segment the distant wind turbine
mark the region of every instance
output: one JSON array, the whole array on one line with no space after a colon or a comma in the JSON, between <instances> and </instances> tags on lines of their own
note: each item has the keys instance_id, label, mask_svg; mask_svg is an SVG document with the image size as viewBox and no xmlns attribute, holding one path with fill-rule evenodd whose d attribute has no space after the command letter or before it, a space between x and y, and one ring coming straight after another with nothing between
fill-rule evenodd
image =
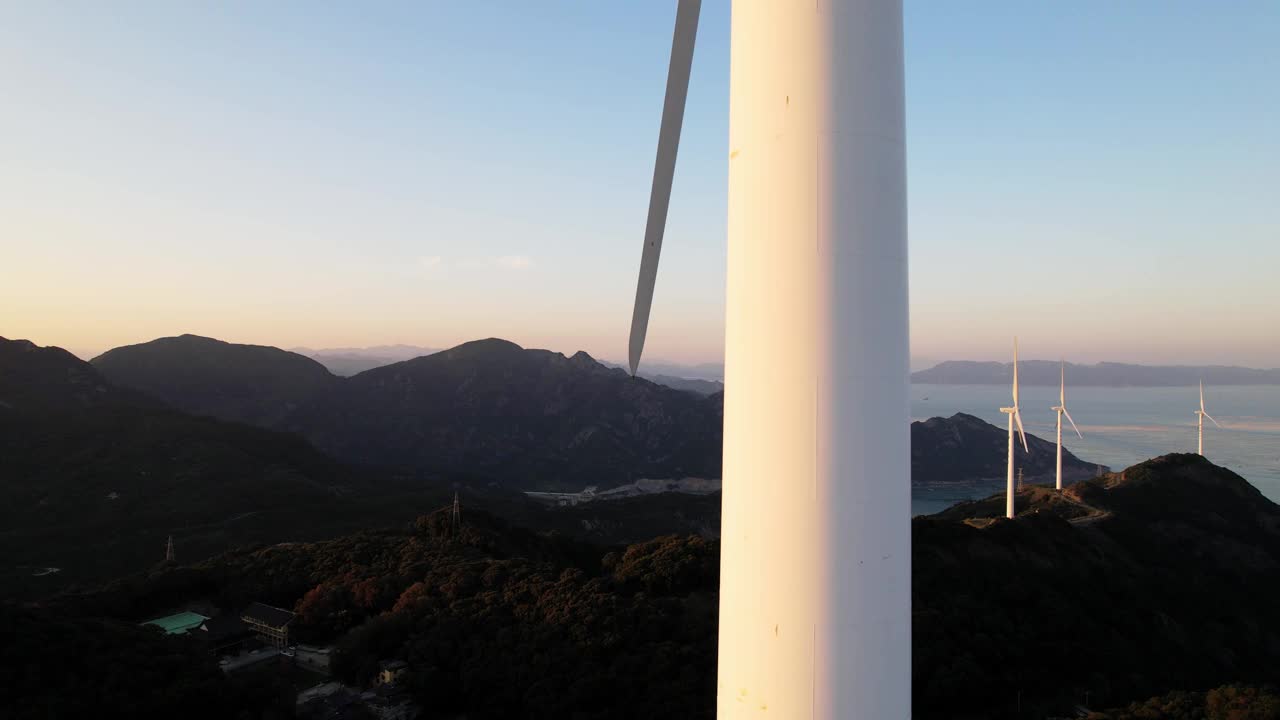
<instances>
[{"instance_id":1,"label":"distant wind turbine","mask_svg":"<svg viewBox=\"0 0 1280 720\"><path fill-rule=\"evenodd\" d=\"M1196 412L1198 423L1198 454L1203 455L1203 420L1206 418L1210 419L1217 427L1221 428L1217 421L1206 412L1204 396L1203 381L1200 381L1200 407Z\"/></svg>"},{"instance_id":2,"label":"distant wind turbine","mask_svg":"<svg viewBox=\"0 0 1280 720\"><path fill-rule=\"evenodd\" d=\"M1060 404L1052 408L1058 417L1056 426L1057 436L1056 481L1056 489L1060 491L1063 489L1062 472L1062 454L1063 450L1062 439L1062 419L1064 414L1078 436L1083 439L1082 435L1065 407L1065 361L1062 361L1060 373Z\"/></svg>"},{"instance_id":3,"label":"distant wind turbine","mask_svg":"<svg viewBox=\"0 0 1280 720\"><path fill-rule=\"evenodd\" d=\"M1014 349L1012 394L1013 403L1012 407L1004 407L999 410L1009 416L1008 432L1007 477L1006 517L1012 519L1015 515L1014 441L1014 429L1015 421L1025 451L1029 453L1019 407L1019 389L1017 363L1018 351L1017 340L1015 336Z\"/></svg>"}]
</instances>

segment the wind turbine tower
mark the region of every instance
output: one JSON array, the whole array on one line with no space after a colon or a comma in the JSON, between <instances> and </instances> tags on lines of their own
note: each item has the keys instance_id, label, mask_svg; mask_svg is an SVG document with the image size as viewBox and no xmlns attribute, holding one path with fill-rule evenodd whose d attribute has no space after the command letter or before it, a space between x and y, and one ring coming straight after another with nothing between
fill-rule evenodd
<instances>
[{"instance_id":1,"label":"wind turbine tower","mask_svg":"<svg viewBox=\"0 0 1280 720\"><path fill-rule=\"evenodd\" d=\"M717 713L720 720L762 716L832 720L910 717L911 702L911 572L908 324L903 16L901 0L734 0L732 6L729 111L725 393ZM643 350L664 231L697 27L700 0L679 0L633 318L629 361L634 375Z\"/></svg>"},{"instance_id":2,"label":"wind turbine tower","mask_svg":"<svg viewBox=\"0 0 1280 720\"><path fill-rule=\"evenodd\" d=\"M1056 488L1059 492L1063 489L1062 470L1062 455L1063 451L1062 436L1062 421L1064 414L1078 436L1083 439L1082 435L1065 407L1065 361L1062 361L1060 372L1060 404L1052 408L1055 412L1057 417L1056 427L1057 439L1056 474Z\"/></svg>"},{"instance_id":3,"label":"wind turbine tower","mask_svg":"<svg viewBox=\"0 0 1280 720\"><path fill-rule=\"evenodd\" d=\"M1221 428L1217 421L1206 412L1204 396L1203 381L1200 381L1200 407L1196 412L1198 423L1198 454L1204 457L1203 448L1203 420L1207 418L1212 421L1215 426Z\"/></svg>"},{"instance_id":4,"label":"wind turbine tower","mask_svg":"<svg viewBox=\"0 0 1280 720\"><path fill-rule=\"evenodd\" d=\"M175 562L175 549L172 535L169 535L167 543L165 561L170 563Z\"/></svg>"},{"instance_id":5,"label":"wind turbine tower","mask_svg":"<svg viewBox=\"0 0 1280 720\"><path fill-rule=\"evenodd\" d=\"M1012 519L1015 515L1015 496L1016 492L1014 466L1015 445L1014 432L1015 422L1024 447L1024 451L1029 453L1019 407L1019 387L1017 361L1018 357L1018 347L1016 337L1014 343L1014 350L1012 395L1013 403L1011 407L1000 408L1001 412L1008 415L1007 475L1006 517Z\"/></svg>"}]
</instances>

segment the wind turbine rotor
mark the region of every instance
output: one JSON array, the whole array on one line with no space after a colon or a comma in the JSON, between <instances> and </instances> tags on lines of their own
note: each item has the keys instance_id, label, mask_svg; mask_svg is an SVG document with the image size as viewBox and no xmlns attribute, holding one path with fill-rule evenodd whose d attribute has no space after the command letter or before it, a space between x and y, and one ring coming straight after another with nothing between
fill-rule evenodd
<instances>
[{"instance_id":1,"label":"wind turbine rotor","mask_svg":"<svg viewBox=\"0 0 1280 720\"><path fill-rule=\"evenodd\" d=\"M1065 361L1063 361L1060 367L1060 404L1065 410Z\"/></svg>"},{"instance_id":2,"label":"wind turbine rotor","mask_svg":"<svg viewBox=\"0 0 1280 720\"><path fill-rule=\"evenodd\" d=\"M691 71L701 0L679 0L677 12L649 206L629 344L629 362L631 374L636 374L644 346L656 281L656 276L668 212L678 148Z\"/></svg>"},{"instance_id":3,"label":"wind turbine rotor","mask_svg":"<svg viewBox=\"0 0 1280 720\"><path fill-rule=\"evenodd\" d=\"M1066 417L1070 423L1073 429L1082 440L1084 438L1071 417L1069 413L1064 406L1061 409L1062 412Z\"/></svg>"},{"instance_id":4,"label":"wind turbine rotor","mask_svg":"<svg viewBox=\"0 0 1280 720\"><path fill-rule=\"evenodd\" d=\"M1018 408L1019 392L1018 369L1018 347L1017 338L1015 337L1014 349L1013 372L1012 397L1014 407Z\"/></svg>"}]
</instances>

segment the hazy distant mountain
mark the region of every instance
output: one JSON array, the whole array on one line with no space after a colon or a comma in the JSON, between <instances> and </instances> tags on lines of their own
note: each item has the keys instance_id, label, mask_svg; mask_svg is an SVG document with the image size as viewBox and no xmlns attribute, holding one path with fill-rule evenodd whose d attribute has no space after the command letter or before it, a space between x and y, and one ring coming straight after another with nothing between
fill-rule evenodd
<instances>
[{"instance_id":1,"label":"hazy distant mountain","mask_svg":"<svg viewBox=\"0 0 1280 720\"><path fill-rule=\"evenodd\" d=\"M544 350L527 350L507 341L492 339L468 343L439 353L370 370L345 380L294 413L283 427L303 434L324 450L351 461L477 474L525 488L580 488L586 484L619 484L643 477L715 476L719 471L722 400L717 396L706 398L630 377L622 370L606 368L582 351L570 357Z\"/></svg>"},{"instance_id":2,"label":"hazy distant mountain","mask_svg":"<svg viewBox=\"0 0 1280 720\"><path fill-rule=\"evenodd\" d=\"M1067 384L1074 386L1194 386L1202 380L1208 385L1265 385L1280 384L1280 369L1257 369L1229 366L1154 366L1105 362L1092 365L1066 363ZM912 373L911 380L915 383L946 384L1008 384L1012 376L1012 363L957 361L946 361L932 368ZM1019 379L1026 385L1059 385L1061 364L1055 361L1019 361Z\"/></svg>"},{"instance_id":3,"label":"hazy distant mountain","mask_svg":"<svg viewBox=\"0 0 1280 720\"><path fill-rule=\"evenodd\" d=\"M334 374L345 377L378 367L436 353L438 349L399 344L375 346L362 348L342 348L314 349L302 347L290 349L291 351L311 358L321 363Z\"/></svg>"},{"instance_id":4,"label":"hazy distant mountain","mask_svg":"<svg viewBox=\"0 0 1280 720\"><path fill-rule=\"evenodd\" d=\"M642 360L639 370L639 376L648 378L663 377L691 380L702 380L723 383L724 375L724 363L681 364L646 360ZM628 369L627 364L608 361L601 361L605 366Z\"/></svg>"},{"instance_id":5,"label":"hazy distant mountain","mask_svg":"<svg viewBox=\"0 0 1280 720\"><path fill-rule=\"evenodd\" d=\"M949 418L936 417L911 423L912 483L966 482L997 479L1003 482L1007 473L1007 431L972 415L958 413ZM1054 480L1056 467L1056 444L1027 432L1026 438L1030 452L1025 452L1020 442L1015 443L1015 466L1023 470L1025 483L1040 483ZM1063 455L1064 483L1092 477L1109 468L1080 460L1064 446Z\"/></svg>"},{"instance_id":6,"label":"hazy distant mountain","mask_svg":"<svg viewBox=\"0 0 1280 720\"><path fill-rule=\"evenodd\" d=\"M139 390L187 412L275 428L302 403L331 387L339 381L321 364L311 359L273 347L235 344L193 335L181 335L113 349L91 360L92 365L115 384Z\"/></svg>"},{"instance_id":7,"label":"hazy distant mountain","mask_svg":"<svg viewBox=\"0 0 1280 720\"><path fill-rule=\"evenodd\" d=\"M638 376L661 385L706 396L721 392L724 388L723 379L723 365L711 363L699 365L682 365L666 363L652 363L645 361L641 366ZM627 365L607 361L599 361L607 367L630 371Z\"/></svg>"},{"instance_id":8,"label":"hazy distant mountain","mask_svg":"<svg viewBox=\"0 0 1280 720\"><path fill-rule=\"evenodd\" d=\"M722 381L685 378L666 375L653 375L641 373L641 377L655 383L675 389L689 392L704 396L723 392L724 386Z\"/></svg>"}]
</instances>

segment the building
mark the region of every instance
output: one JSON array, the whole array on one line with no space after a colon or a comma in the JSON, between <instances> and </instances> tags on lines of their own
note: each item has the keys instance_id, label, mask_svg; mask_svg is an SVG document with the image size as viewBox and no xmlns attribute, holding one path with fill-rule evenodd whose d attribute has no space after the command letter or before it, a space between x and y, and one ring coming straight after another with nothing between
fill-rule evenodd
<instances>
[{"instance_id":1,"label":"building","mask_svg":"<svg viewBox=\"0 0 1280 720\"><path fill-rule=\"evenodd\" d=\"M382 685L374 690L363 693L360 698L370 713L380 720L414 720L419 716L421 709L412 700L407 692L402 688L392 685Z\"/></svg>"},{"instance_id":2,"label":"building","mask_svg":"<svg viewBox=\"0 0 1280 720\"><path fill-rule=\"evenodd\" d=\"M392 661L382 661L380 664L380 669L378 677L378 683L384 685L395 684L401 679L407 670L407 664L401 660L396 660Z\"/></svg>"},{"instance_id":3,"label":"building","mask_svg":"<svg viewBox=\"0 0 1280 720\"><path fill-rule=\"evenodd\" d=\"M289 632L288 627L296 615L290 611L266 605L255 601L242 613L241 618L245 625L266 644L277 649L285 649L289 643Z\"/></svg>"},{"instance_id":4,"label":"building","mask_svg":"<svg viewBox=\"0 0 1280 720\"><path fill-rule=\"evenodd\" d=\"M206 616L190 611L186 611L140 623L144 626L155 626L161 628L167 635L183 635L200 627L204 622L210 620Z\"/></svg>"},{"instance_id":5,"label":"building","mask_svg":"<svg viewBox=\"0 0 1280 720\"><path fill-rule=\"evenodd\" d=\"M234 654L240 650L246 640L250 639L254 634L240 617L229 614L223 614L204 621L199 627L214 653L220 655Z\"/></svg>"},{"instance_id":6,"label":"building","mask_svg":"<svg viewBox=\"0 0 1280 720\"><path fill-rule=\"evenodd\" d=\"M371 717L381 720L415 720L421 713L421 708L415 704L404 689L390 685L382 685L373 690L363 692L336 682L329 682L304 691L296 697L296 716L301 720L344 720L348 718L366 720Z\"/></svg>"},{"instance_id":7,"label":"building","mask_svg":"<svg viewBox=\"0 0 1280 720\"><path fill-rule=\"evenodd\" d=\"M299 644L296 648L295 658L298 663L314 670L329 672L332 648Z\"/></svg>"}]
</instances>

